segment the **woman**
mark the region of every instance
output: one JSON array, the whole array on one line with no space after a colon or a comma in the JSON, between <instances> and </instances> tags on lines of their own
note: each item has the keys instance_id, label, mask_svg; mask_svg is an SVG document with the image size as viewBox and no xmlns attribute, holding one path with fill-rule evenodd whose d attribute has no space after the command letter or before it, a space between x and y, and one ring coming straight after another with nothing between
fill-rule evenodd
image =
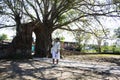
<instances>
[{"instance_id":1,"label":"woman","mask_svg":"<svg viewBox=\"0 0 120 80\"><path fill-rule=\"evenodd\" d=\"M54 41L54 42L51 49L52 56L53 60L53 64L55 64L55 60L56 60L56 64L58 64L60 57L60 39L58 38L57 37Z\"/></svg>"}]
</instances>

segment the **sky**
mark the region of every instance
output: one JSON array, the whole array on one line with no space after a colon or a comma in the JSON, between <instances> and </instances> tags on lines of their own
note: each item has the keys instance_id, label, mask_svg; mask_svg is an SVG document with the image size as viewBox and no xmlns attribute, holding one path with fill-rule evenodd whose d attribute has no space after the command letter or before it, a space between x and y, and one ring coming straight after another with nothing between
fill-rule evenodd
<instances>
[{"instance_id":1,"label":"sky","mask_svg":"<svg viewBox=\"0 0 120 80\"><path fill-rule=\"evenodd\" d=\"M8 36L8 39L11 39L15 36L16 32L16 31L11 28L6 29L8 28L6 28L2 28L4 29L0 29L0 35L5 34Z\"/></svg>"}]
</instances>

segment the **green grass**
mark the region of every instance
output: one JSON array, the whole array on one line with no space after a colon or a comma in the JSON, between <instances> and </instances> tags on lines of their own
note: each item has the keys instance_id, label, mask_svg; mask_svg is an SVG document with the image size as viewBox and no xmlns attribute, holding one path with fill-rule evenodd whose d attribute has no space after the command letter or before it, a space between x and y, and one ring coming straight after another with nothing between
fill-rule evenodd
<instances>
[{"instance_id":1,"label":"green grass","mask_svg":"<svg viewBox=\"0 0 120 80\"><path fill-rule=\"evenodd\" d=\"M116 57L120 58L120 55L110 54L88 54L85 56L97 57L106 57L104 58Z\"/></svg>"},{"instance_id":2,"label":"green grass","mask_svg":"<svg viewBox=\"0 0 120 80\"><path fill-rule=\"evenodd\" d=\"M120 47L115 47L114 45L112 46L101 46L101 52L107 52L105 53L109 52L113 52L116 53L120 52ZM94 48L91 50L83 50L80 52L92 53L90 52L96 53L97 51L96 52L97 47L96 49Z\"/></svg>"},{"instance_id":3,"label":"green grass","mask_svg":"<svg viewBox=\"0 0 120 80\"><path fill-rule=\"evenodd\" d=\"M120 55L108 54L84 54L86 55L82 54L84 55L76 55L66 56L65 58L67 59L81 61L94 61L102 59L120 59Z\"/></svg>"}]
</instances>

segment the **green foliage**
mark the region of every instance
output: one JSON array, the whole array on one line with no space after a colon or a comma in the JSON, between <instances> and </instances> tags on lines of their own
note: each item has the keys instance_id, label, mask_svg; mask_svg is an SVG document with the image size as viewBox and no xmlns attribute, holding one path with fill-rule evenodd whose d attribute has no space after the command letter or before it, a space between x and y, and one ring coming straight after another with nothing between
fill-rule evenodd
<instances>
[{"instance_id":1,"label":"green foliage","mask_svg":"<svg viewBox=\"0 0 120 80\"><path fill-rule=\"evenodd\" d=\"M79 16L79 12L76 11L72 9L71 9L67 11L60 16L58 18L58 22L61 24L66 23L66 22L76 18ZM72 16L71 17L71 15L72 15Z\"/></svg>"},{"instance_id":2,"label":"green foliage","mask_svg":"<svg viewBox=\"0 0 120 80\"><path fill-rule=\"evenodd\" d=\"M65 22L66 18L67 18L65 14L61 16L60 16L58 20L59 23L62 24Z\"/></svg>"},{"instance_id":3,"label":"green foliage","mask_svg":"<svg viewBox=\"0 0 120 80\"><path fill-rule=\"evenodd\" d=\"M120 47L116 47L114 51L115 53L120 52Z\"/></svg>"},{"instance_id":4,"label":"green foliage","mask_svg":"<svg viewBox=\"0 0 120 80\"><path fill-rule=\"evenodd\" d=\"M114 45L110 46L101 46L101 52L104 53L120 53L120 47L117 47ZM94 52L92 53L97 52L98 52L98 46L96 45L88 45L92 48L89 50L82 50L82 52Z\"/></svg>"},{"instance_id":5,"label":"green foliage","mask_svg":"<svg viewBox=\"0 0 120 80\"><path fill-rule=\"evenodd\" d=\"M106 52L106 53L110 52L117 53L115 52L120 52L120 47L116 47L115 45L111 46L102 46L102 52Z\"/></svg>"},{"instance_id":6,"label":"green foliage","mask_svg":"<svg viewBox=\"0 0 120 80\"><path fill-rule=\"evenodd\" d=\"M65 37L61 36L63 37L60 37L60 39L63 43L65 39Z\"/></svg>"},{"instance_id":7,"label":"green foliage","mask_svg":"<svg viewBox=\"0 0 120 80\"><path fill-rule=\"evenodd\" d=\"M7 35L6 34L2 34L1 36L0 34L0 41L7 39Z\"/></svg>"}]
</instances>

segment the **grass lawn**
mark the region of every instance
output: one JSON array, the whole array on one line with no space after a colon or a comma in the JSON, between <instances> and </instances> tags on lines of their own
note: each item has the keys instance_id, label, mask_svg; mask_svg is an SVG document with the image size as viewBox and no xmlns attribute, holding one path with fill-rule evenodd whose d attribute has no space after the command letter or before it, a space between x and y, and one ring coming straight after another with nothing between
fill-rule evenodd
<instances>
[{"instance_id":1,"label":"grass lawn","mask_svg":"<svg viewBox=\"0 0 120 80\"><path fill-rule=\"evenodd\" d=\"M83 62L85 62L89 64L93 64L96 63L94 64L107 65L113 65L114 66L115 65L120 66L120 55L115 55L117 54L113 55L115 54L81 54L79 55L65 55L64 58L65 59L76 61Z\"/></svg>"},{"instance_id":2,"label":"grass lawn","mask_svg":"<svg viewBox=\"0 0 120 80\"><path fill-rule=\"evenodd\" d=\"M112 54L84 54L86 55L83 54L81 55L74 55L64 56L67 57L72 57L70 58L75 57L73 58L77 57L75 58L80 57L82 58L83 57L87 59L90 58L94 58L92 59L99 58L120 58L120 55Z\"/></svg>"}]
</instances>

